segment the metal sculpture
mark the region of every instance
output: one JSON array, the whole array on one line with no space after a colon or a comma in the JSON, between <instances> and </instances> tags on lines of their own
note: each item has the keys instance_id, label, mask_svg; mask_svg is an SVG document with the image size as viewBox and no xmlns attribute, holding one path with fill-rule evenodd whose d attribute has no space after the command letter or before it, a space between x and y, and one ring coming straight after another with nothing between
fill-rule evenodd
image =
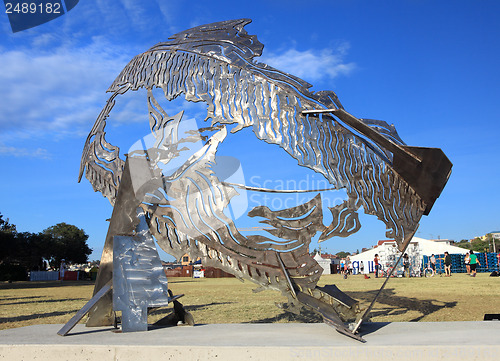
<instances>
[{"instance_id":1,"label":"metal sculpture","mask_svg":"<svg viewBox=\"0 0 500 361\"><path fill-rule=\"evenodd\" d=\"M403 252L416 230L421 216L427 214L446 183L451 171L451 164L440 149L407 147L399 137L394 127L382 121L359 119L346 112L333 91L309 92L311 85L300 79L253 60L261 54L263 46L254 35L248 35L244 28L252 20L240 19L199 26L174 35L170 39L133 58L108 89L112 94L87 138L82 157L80 179L84 173L95 189L109 199L114 208L101 262L101 267L95 289L95 294L112 279L112 244L121 236L135 236L139 222L138 209L144 212L149 230L162 249L178 258L187 253L193 259L201 257L203 265L217 267L241 279L253 281L263 289L277 289L289 298L283 309L298 313L304 307L314 310L341 333L362 340L357 332L363 320L367 318L371 307L361 313L358 303L333 285L322 287L316 286L323 270L309 254L310 239L319 232L321 241L334 237L346 237L360 230L358 211L361 206L366 214L376 215L387 227L387 237L394 239ZM320 193L305 204L282 210L273 210L259 205L247 214L251 217L263 217L266 224L273 226L268 231L274 238L258 235L243 236L223 211L237 194L236 188L245 186L223 182L213 170L218 147L229 134L241 131L250 128L259 140L278 145L301 165L323 175L334 189L345 189L348 197L343 204L330 208L333 218L332 224L324 225ZM141 88L146 89L150 128L157 141L147 151L130 153L125 161L119 158L119 149L105 141L106 120L118 96ZM160 88L168 101L182 95L187 101L206 103L209 126L199 130L197 136L204 141L203 147L191 156L177 170L166 172L164 167L182 154L184 145L192 141L191 136L178 137L183 115L169 116L153 95L153 88ZM111 296L109 292L91 312L87 326L113 323ZM350 328L344 322L354 322Z\"/></svg>"}]
</instances>

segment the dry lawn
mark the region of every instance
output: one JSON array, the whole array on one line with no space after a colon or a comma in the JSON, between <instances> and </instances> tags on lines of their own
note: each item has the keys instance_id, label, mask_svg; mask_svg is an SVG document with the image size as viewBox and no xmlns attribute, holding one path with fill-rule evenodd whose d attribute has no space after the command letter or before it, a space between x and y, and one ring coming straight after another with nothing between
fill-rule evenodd
<instances>
[{"instance_id":1,"label":"dry lawn","mask_svg":"<svg viewBox=\"0 0 500 361\"><path fill-rule=\"evenodd\" d=\"M455 321L482 320L485 313L500 313L500 278L489 277L489 274L479 274L475 279L462 274L454 274L451 278L443 277L403 279L399 278L391 279L372 310L372 321ZM235 278L209 279L171 278L168 283L174 294L185 293L180 300L193 315L197 323L292 322L308 322L311 318L299 317L281 311L275 304L287 300L276 291L252 292L255 285L249 282L242 283ZM93 283L80 281L78 282L32 282L0 283L0 329L4 329L39 324L64 324L92 297ZM362 307L368 305L382 283L384 279L365 279L359 276L352 276L345 280L338 275L326 275L321 278L320 285L334 284L354 298L360 300ZM171 312L170 308L156 310L148 321L153 322Z\"/></svg>"}]
</instances>

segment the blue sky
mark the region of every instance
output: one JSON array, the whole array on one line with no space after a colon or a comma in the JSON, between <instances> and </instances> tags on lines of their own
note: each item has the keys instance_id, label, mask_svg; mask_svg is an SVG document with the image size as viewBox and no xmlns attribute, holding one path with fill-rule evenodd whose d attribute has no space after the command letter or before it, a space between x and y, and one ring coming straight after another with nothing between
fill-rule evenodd
<instances>
[{"instance_id":1,"label":"blue sky","mask_svg":"<svg viewBox=\"0 0 500 361\"><path fill-rule=\"evenodd\" d=\"M384 120L395 125L401 138L409 145L442 148L454 165L449 183L429 215L422 218L418 236L424 238L468 239L500 228L499 156L500 32L498 21L499 1L428 0L360 1L352 0L318 1L273 0L245 2L225 1L179 1L83 0L66 15L40 26L13 34L6 14L0 15L0 212L22 231L37 232L60 222L74 224L88 232L93 259L99 259L112 209L108 201L93 191L87 180L77 183L81 153L86 136L109 95L104 92L131 58L175 33L197 25L242 17L254 19L245 29L251 34L256 34L265 47L261 61L300 77L312 84L315 91L334 90L348 112L360 117ZM233 155L240 153L246 182L251 185L288 180L305 181L308 188L318 185L319 178L303 171L281 151L267 147L254 139L238 139L226 153ZM123 153L148 130L144 115L145 98L143 94L120 105L108 128L108 140L121 147ZM347 239L329 240L321 245L330 252L352 251L373 245L377 240L385 238L383 224L372 217L361 218L362 230Z\"/></svg>"}]
</instances>

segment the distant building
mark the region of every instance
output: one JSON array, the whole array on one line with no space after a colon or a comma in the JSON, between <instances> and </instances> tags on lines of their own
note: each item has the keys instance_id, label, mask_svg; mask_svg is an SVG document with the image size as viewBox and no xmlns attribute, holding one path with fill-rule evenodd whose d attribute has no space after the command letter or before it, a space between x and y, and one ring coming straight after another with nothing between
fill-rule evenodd
<instances>
[{"instance_id":1,"label":"distant building","mask_svg":"<svg viewBox=\"0 0 500 361\"><path fill-rule=\"evenodd\" d=\"M191 265L196 262L199 261L201 261L201 258L199 257L195 260L191 259L188 254L184 254L180 259L180 261L181 265L185 266L186 265Z\"/></svg>"},{"instance_id":2,"label":"distant building","mask_svg":"<svg viewBox=\"0 0 500 361\"><path fill-rule=\"evenodd\" d=\"M166 269L182 268L182 264L181 264L178 262L169 262L161 261L162 263L163 268Z\"/></svg>"},{"instance_id":3,"label":"distant building","mask_svg":"<svg viewBox=\"0 0 500 361\"><path fill-rule=\"evenodd\" d=\"M433 239L429 240L431 241L444 244L449 245L453 245L454 243L454 241L449 239Z\"/></svg>"},{"instance_id":4,"label":"distant building","mask_svg":"<svg viewBox=\"0 0 500 361\"><path fill-rule=\"evenodd\" d=\"M500 231L494 231L489 233L492 235L493 239L500 239Z\"/></svg>"},{"instance_id":5,"label":"distant building","mask_svg":"<svg viewBox=\"0 0 500 361\"><path fill-rule=\"evenodd\" d=\"M493 239L500 239L500 231L493 231L481 236L475 237L474 239L478 238L484 241L485 240L487 239L488 235L492 234L491 235Z\"/></svg>"}]
</instances>

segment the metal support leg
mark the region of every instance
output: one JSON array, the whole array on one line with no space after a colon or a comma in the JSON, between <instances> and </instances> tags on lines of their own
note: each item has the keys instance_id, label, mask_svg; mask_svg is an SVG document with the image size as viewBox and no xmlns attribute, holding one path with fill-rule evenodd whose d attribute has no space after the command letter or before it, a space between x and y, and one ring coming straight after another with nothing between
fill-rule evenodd
<instances>
[{"instance_id":1,"label":"metal support leg","mask_svg":"<svg viewBox=\"0 0 500 361\"><path fill-rule=\"evenodd\" d=\"M61 336L66 336L85 315L89 312L92 307L112 290L112 279L107 284L98 291L76 314L56 333Z\"/></svg>"}]
</instances>

